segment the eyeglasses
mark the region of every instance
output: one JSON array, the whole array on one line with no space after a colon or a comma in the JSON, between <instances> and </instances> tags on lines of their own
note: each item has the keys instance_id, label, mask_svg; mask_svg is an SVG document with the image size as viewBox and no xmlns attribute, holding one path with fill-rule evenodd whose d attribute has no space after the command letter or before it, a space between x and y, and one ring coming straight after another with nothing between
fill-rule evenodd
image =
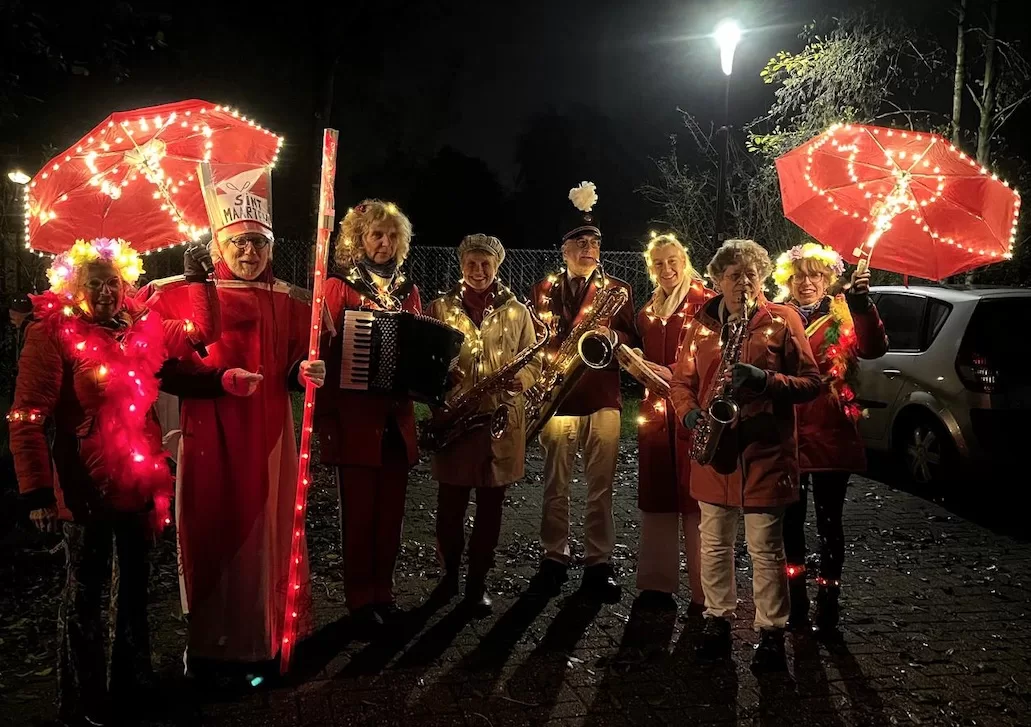
<instances>
[{"instance_id":1,"label":"eyeglasses","mask_svg":"<svg viewBox=\"0 0 1031 727\"><path fill-rule=\"evenodd\" d=\"M600 240L592 237L585 238L582 238L572 241L578 249L583 250L600 249Z\"/></svg>"},{"instance_id":2,"label":"eyeglasses","mask_svg":"<svg viewBox=\"0 0 1031 727\"><path fill-rule=\"evenodd\" d=\"M807 279L813 282L818 282L822 280L826 277L823 272L810 273L798 272L800 273L795 273L793 277L800 282L803 280Z\"/></svg>"},{"instance_id":3,"label":"eyeglasses","mask_svg":"<svg viewBox=\"0 0 1031 727\"><path fill-rule=\"evenodd\" d=\"M240 250L244 250L249 243L255 250L261 250L268 246L270 242L267 238L260 236L247 236L230 239L230 242Z\"/></svg>"},{"instance_id":4,"label":"eyeglasses","mask_svg":"<svg viewBox=\"0 0 1031 727\"><path fill-rule=\"evenodd\" d=\"M120 277L114 277L109 279L103 279L93 278L86 281L84 286L87 291L92 292L98 292L106 288L116 292L122 288L122 281Z\"/></svg>"},{"instance_id":5,"label":"eyeglasses","mask_svg":"<svg viewBox=\"0 0 1031 727\"><path fill-rule=\"evenodd\" d=\"M736 284L747 278L747 280L754 283L759 281L760 278L758 272L754 270L750 270L746 271L733 273L725 273L723 277Z\"/></svg>"}]
</instances>

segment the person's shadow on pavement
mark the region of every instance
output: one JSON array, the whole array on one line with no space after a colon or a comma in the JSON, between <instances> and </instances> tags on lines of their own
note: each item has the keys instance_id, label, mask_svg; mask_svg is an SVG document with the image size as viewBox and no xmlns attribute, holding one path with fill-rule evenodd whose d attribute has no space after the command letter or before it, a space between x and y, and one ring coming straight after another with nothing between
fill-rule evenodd
<instances>
[{"instance_id":1,"label":"person's shadow on pavement","mask_svg":"<svg viewBox=\"0 0 1031 727\"><path fill-rule=\"evenodd\" d=\"M728 722L735 725L737 718L738 684L737 667L733 655L712 663L706 663L699 660L696 652L701 644L701 618L690 621L681 632L670 658L668 671L678 679L677 686L683 690L676 696L675 708L682 714L690 714L690 719L703 724Z\"/></svg>"},{"instance_id":2,"label":"person's shadow on pavement","mask_svg":"<svg viewBox=\"0 0 1031 727\"><path fill-rule=\"evenodd\" d=\"M639 716L646 712L673 708L671 687L675 688L669 672L670 655L669 650L677 618L675 607L665 610L644 608L635 599L617 651L608 661L606 671L595 693L595 698L589 709L585 727L599 727L610 724L613 711L629 709Z\"/></svg>"}]
</instances>

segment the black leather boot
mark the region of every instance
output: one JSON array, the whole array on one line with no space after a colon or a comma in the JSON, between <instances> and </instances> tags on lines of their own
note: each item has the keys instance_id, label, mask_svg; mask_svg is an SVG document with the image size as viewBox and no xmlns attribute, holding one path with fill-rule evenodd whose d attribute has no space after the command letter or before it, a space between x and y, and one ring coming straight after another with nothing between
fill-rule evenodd
<instances>
[{"instance_id":1,"label":"black leather boot","mask_svg":"<svg viewBox=\"0 0 1031 727\"><path fill-rule=\"evenodd\" d=\"M816 600L816 605L812 629L815 635L820 638L834 638L840 636L838 629L840 614L839 602L840 586L839 582L821 580Z\"/></svg>"},{"instance_id":2,"label":"black leather boot","mask_svg":"<svg viewBox=\"0 0 1031 727\"><path fill-rule=\"evenodd\" d=\"M760 674L787 671L784 643L784 631L777 629L761 629L760 634L760 639L755 651L750 669L755 673Z\"/></svg>"},{"instance_id":3,"label":"black leather boot","mask_svg":"<svg viewBox=\"0 0 1031 727\"><path fill-rule=\"evenodd\" d=\"M697 656L700 661L707 662L713 662L729 657L731 650L731 625L728 619L713 617L705 617L700 644L697 651Z\"/></svg>"},{"instance_id":4,"label":"black leather boot","mask_svg":"<svg viewBox=\"0 0 1031 727\"><path fill-rule=\"evenodd\" d=\"M466 587L463 602L475 617L480 618L486 617L492 614L493 610L493 602L487 591L484 578L474 577L468 577L466 583Z\"/></svg>"},{"instance_id":5,"label":"black leather boot","mask_svg":"<svg viewBox=\"0 0 1031 727\"><path fill-rule=\"evenodd\" d=\"M806 575L804 566L788 565L788 578L790 605L790 613L787 628L792 631L797 632L808 631L810 627L809 614L810 602L808 597Z\"/></svg>"}]
</instances>

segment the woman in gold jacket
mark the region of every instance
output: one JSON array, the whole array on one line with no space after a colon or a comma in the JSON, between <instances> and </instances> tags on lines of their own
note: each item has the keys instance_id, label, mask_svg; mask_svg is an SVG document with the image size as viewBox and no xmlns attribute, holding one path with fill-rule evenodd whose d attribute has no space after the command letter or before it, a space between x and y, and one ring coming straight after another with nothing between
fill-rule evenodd
<instances>
[{"instance_id":1,"label":"woman in gold jacket","mask_svg":"<svg viewBox=\"0 0 1031 727\"><path fill-rule=\"evenodd\" d=\"M500 533L502 507L507 486L523 477L525 457L525 424L522 392L534 383L540 370L540 356L535 356L497 389L483 395L478 411L489 414L502 405L507 412L508 424L500 439L492 438L489 425L469 430L433 455L432 472L439 485L436 534L438 555L445 572L434 596L449 599L457 593L462 553L465 547L464 523L471 492L476 490L476 514L469 546L469 570L466 582L465 601L477 614L487 615L493 608L486 587L486 577L493 564L494 552ZM498 238L480 234L465 237L457 250L463 277L456 287L430 304L427 314L461 331L466 338L453 371L449 402L476 386L537 341L529 311L496 277L506 252Z\"/></svg>"}]
</instances>

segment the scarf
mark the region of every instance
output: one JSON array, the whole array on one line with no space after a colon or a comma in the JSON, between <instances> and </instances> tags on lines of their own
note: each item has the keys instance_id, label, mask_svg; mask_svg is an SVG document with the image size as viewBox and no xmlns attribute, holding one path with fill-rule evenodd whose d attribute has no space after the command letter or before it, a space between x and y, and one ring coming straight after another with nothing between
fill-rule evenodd
<instances>
[{"instance_id":1,"label":"scarf","mask_svg":"<svg viewBox=\"0 0 1031 727\"><path fill-rule=\"evenodd\" d=\"M481 327L487 306L492 304L497 292L497 283L495 282L485 290L480 292L473 290L469 285L463 286L462 305L466 313L477 328Z\"/></svg>"},{"instance_id":2,"label":"scarf","mask_svg":"<svg viewBox=\"0 0 1031 727\"><path fill-rule=\"evenodd\" d=\"M798 305L796 306L803 319L805 326L809 324L824 302L822 299L814 303L806 306Z\"/></svg>"},{"instance_id":3,"label":"scarf","mask_svg":"<svg viewBox=\"0 0 1031 727\"><path fill-rule=\"evenodd\" d=\"M366 258L361 260L359 264L368 272L381 278L389 281L393 277L397 270L397 262L395 258L391 258L387 263L378 264Z\"/></svg>"},{"instance_id":4,"label":"scarf","mask_svg":"<svg viewBox=\"0 0 1031 727\"><path fill-rule=\"evenodd\" d=\"M693 281L690 277L684 276L680 283L667 295L664 291L661 286L657 287L654 293L653 298L652 309L653 313L663 319L667 319L677 311L689 293Z\"/></svg>"}]
</instances>

